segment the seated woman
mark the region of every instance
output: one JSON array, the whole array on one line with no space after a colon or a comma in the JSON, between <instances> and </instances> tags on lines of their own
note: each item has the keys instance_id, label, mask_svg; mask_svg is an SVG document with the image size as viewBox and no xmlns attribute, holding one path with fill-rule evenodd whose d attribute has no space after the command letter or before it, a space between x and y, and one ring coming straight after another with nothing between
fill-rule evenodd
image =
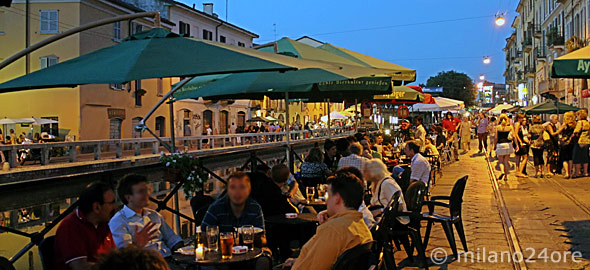
<instances>
[{"instance_id":1,"label":"seated woman","mask_svg":"<svg viewBox=\"0 0 590 270\"><path fill-rule=\"evenodd\" d=\"M426 140L426 142L424 152L426 155L437 156L439 155L439 152L435 145L433 145L433 143L432 138L427 137Z\"/></svg>"},{"instance_id":2,"label":"seated woman","mask_svg":"<svg viewBox=\"0 0 590 270\"><path fill-rule=\"evenodd\" d=\"M403 194L403 192L398 184L390 175L384 163L380 160L372 159L365 164L363 174L364 180L370 183L372 193L371 204L369 207L378 224L384 209L389 203L395 192L400 191L400 200L399 211L407 211ZM397 218L400 223L405 224L409 223L409 218L404 216Z\"/></svg>"},{"instance_id":3,"label":"seated woman","mask_svg":"<svg viewBox=\"0 0 590 270\"><path fill-rule=\"evenodd\" d=\"M315 147L310 150L304 162L302 164L300 168L302 181L301 182L302 186L316 186L324 182L326 178L333 173L323 161L323 155L319 147Z\"/></svg>"}]
</instances>

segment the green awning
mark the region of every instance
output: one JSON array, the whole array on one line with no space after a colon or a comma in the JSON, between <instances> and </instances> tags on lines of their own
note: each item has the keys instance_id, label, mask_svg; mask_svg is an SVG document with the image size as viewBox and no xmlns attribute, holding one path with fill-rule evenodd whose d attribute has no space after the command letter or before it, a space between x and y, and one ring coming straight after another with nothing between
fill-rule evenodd
<instances>
[{"instance_id":1,"label":"green awning","mask_svg":"<svg viewBox=\"0 0 590 270\"><path fill-rule=\"evenodd\" d=\"M555 101L551 100L544 101L545 102L530 106L522 108L520 109L529 115L540 114L562 114L569 111L577 111L581 109L570 105Z\"/></svg>"},{"instance_id":2,"label":"green awning","mask_svg":"<svg viewBox=\"0 0 590 270\"><path fill-rule=\"evenodd\" d=\"M556 78L583 78L590 79L590 45L557 58L553 60L551 72L551 77Z\"/></svg>"}]
</instances>

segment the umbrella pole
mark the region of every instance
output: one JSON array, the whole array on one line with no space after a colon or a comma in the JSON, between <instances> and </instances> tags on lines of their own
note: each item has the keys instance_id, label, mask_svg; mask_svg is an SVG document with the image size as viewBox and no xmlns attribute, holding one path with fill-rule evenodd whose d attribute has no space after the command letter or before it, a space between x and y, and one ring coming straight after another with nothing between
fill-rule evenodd
<instances>
[{"instance_id":1,"label":"umbrella pole","mask_svg":"<svg viewBox=\"0 0 590 270\"><path fill-rule=\"evenodd\" d=\"M285 125L286 142L287 146L286 155L286 160L288 165L292 173L294 170L293 166L294 167L291 162L292 162L290 152L290 130L289 101L289 93L285 92L284 96L285 96Z\"/></svg>"},{"instance_id":2,"label":"umbrella pole","mask_svg":"<svg viewBox=\"0 0 590 270\"><path fill-rule=\"evenodd\" d=\"M329 98L325 100L327 100L327 102L328 118L327 117L328 121L328 138L331 138L331 115L330 100Z\"/></svg>"},{"instance_id":3,"label":"umbrella pole","mask_svg":"<svg viewBox=\"0 0 590 270\"><path fill-rule=\"evenodd\" d=\"M171 96L170 99L168 103L169 104L170 116L170 121L171 143L171 148L173 153L177 152L177 150L175 144L175 136L174 115L174 108L173 104L174 100ZM174 206L176 211L180 211L179 204L178 191L176 191L174 195ZM175 214L176 232L180 233L181 229L180 226L180 216Z\"/></svg>"}]
</instances>

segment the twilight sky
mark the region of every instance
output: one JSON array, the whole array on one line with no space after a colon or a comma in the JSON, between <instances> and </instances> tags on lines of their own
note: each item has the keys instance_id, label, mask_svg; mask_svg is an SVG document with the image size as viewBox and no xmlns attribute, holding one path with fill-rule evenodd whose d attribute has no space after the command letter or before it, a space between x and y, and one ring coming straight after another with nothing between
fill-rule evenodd
<instances>
[{"instance_id":1,"label":"twilight sky","mask_svg":"<svg viewBox=\"0 0 590 270\"><path fill-rule=\"evenodd\" d=\"M414 0L407 1L365 0L237 0L228 0L228 21L260 35L254 42L260 44L284 37L295 39L305 35L330 43L417 70L418 77L416 83L425 83L427 79L441 71L454 70L467 73L475 82L480 74L484 74L489 82L504 83L505 56L502 50L505 45L505 40L512 31L510 26L516 14L515 10L518 0ZM206 0L214 4L214 10L222 19L226 19L226 0ZM506 23L502 28L494 25L494 15L499 12L507 12ZM198 9L202 10L202 1L180 0L188 5L196 4ZM484 56L489 56L492 61L488 66L481 63Z\"/></svg>"}]
</instances>

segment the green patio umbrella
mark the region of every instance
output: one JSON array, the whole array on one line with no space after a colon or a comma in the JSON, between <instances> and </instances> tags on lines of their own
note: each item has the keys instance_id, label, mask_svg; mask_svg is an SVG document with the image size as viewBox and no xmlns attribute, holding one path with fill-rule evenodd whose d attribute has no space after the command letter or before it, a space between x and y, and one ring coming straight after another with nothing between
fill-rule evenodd
<instances>
[{"instance_id":1,"label":"green patio umbrella","mask_svg":"<svg viewBox=\"0 0 590 270\"><path fill-rule=\"evenodd\" d=\"M409 87L405 86L395 86L390 94L380 95L375 95L373 100L380 101L403 102L403 101L414 102L424 102L425 98L424 94Z\"/></svg>"},{"instance_id":2,"label":"green patio umbrella","mask_svg":"<svg viewBox=\"0 0 590 270\"><path fill-rule=\"evenodd\" d=\"M564 55L555 59L552 64L551 77L556 78L583 78L590 79L590 47L585 47Z\"/></svg>"},{"instance_id":3,"label":"green patio umbrella","mask_svg":"<svg viewBox=\"0 0 590 270\"><path fill-rule=\"evenodd\" d=\"M347 59L355 62L360 65L382 69L396 70L395 72L388 74L394 80L404 81L406 84L415 81L416 77L416 71L399 65L366 55L350 50L327 43L326 43L321 46L317 48L319 48Z\"/></svg>"},{"instance_id":4,"label":"green patio umbrella","mask_svg":"<svg viewBox=\"0 0 590 270\"><path fill-rule=\"evenodd\" d=\"M555 100L546 100L545 102L530 106L522 108L520 109L529 115L544 114L560 114L571 111L577 111L581 108L579 108L559 102Z\"/></svg>"},{"instance_id":5,"label":"green patio umbrella","mask_svg":"<svg viewBox=\"0 0 590 270\"><path fill-rule=\"evenodd\" d=\"M174 94L175 99L185 99L202 97L208 99L239 98L260 99L266 95L272 98L283 98L283 93L288 92L291 98L301 98L310 101L322 101L326 99L335 100L356 99L372 99L373 95L391 93L393 84L402 82L392 80L390 75L403 71L410 70L396 65L383 68L375 68L320 49L287 38L283 38L275 42L260 46L258 50L292 56L298 58L333 63L346 68L338 71L313 69L301 70L282 74L260 73L250 73L210 76L195 78ZM366 76L368 68L369 74L378 76ZM323 78L322 82L317 82ZM415 71L411 70L415 75Z\"/></svg>"},{"instance_id":6,"label":"green patio umbrella","mask_svg":"<svg viewBox=\"0 0 590 270\"><path fill-rule=\"evenodd\" d=\"M341 67L330 64L300 59L219 43L183 37L161 28L156 28L136 34L126 39L119 44L104 48L9 81L0 85L0 93L20 90L59 87L72 87L85 84L95 84L124 83L135 80L154 78L188 76L261 71L285 71L310 68L318 68L328 70L339 70Z\"/></svg>"}]
</instances>

